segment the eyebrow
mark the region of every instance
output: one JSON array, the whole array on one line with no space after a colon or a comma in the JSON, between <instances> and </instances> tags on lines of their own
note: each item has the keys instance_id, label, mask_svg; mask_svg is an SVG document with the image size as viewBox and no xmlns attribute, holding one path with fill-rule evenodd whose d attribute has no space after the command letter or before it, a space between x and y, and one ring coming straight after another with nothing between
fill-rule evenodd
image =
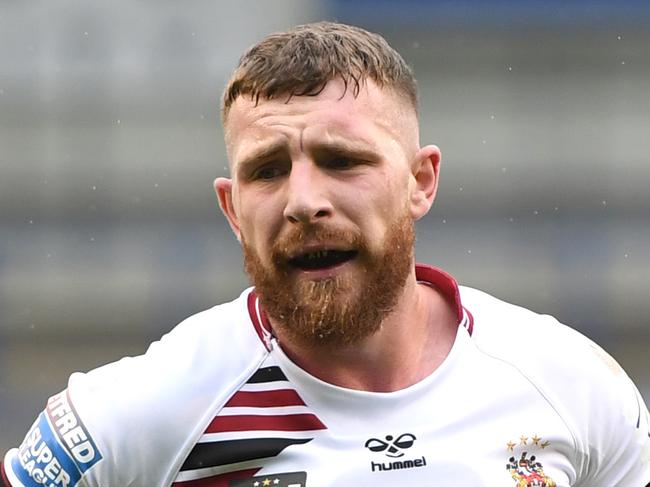
<instances>
[{"instance_id":1,"label":"eyebrow","mask_svg":"<svg viewBox=\"0 0 650 487\"><path fill-rule=\"evenodd\" d=\"M238 162L236 161L237 172L244 170L257 162L266 160L285 152L287 152L287 146L286 141L280 139L264 146L259 149L253 151Z\"/></svg>"},{"instance_id":2,"label":"eyebrow","mask_svg":"<svg viewBox=\"0 0 650 487\"><path fill-rule=\"evenodd\" d=\"M351 155L357 158L365 160L375 160L378 156L378 152L369 144L364 141L354 142L337 138L330 142L318 143L313 146L310 150L315 153L323 153L344 154Z\"/></svg>"}]
</instances>

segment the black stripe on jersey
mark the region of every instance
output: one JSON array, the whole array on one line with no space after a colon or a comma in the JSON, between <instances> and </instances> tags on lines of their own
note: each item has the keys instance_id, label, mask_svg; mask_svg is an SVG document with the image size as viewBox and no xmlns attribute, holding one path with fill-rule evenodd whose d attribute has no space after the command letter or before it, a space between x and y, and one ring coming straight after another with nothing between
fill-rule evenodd
<instances>
[{"instance_id":1,"label":"black stripe on jersey","mask_svg":"<svg viewBox=\"0 0 650 487\"><path fill-rule=\"evenodd\" d=\"M218 466L275 456L279 454L287 447L296 444L303 444L309 442L311 438L300 439L280 438L260 438L256 439L245 439L206 443L197 443L182 466L181 471Z\"/></svg>"},{"instance_id":2,"label":"black stripe on jersey","mask_svg":"<svg viewBox=\"0 0 650 487\"><path fill-rule=\"evenodd\" d=\"M280 368L277 366L270 366L268 367L260 368L253 374L247 382L249 384L270 382L277 381L287 381L287 378Z\"/></svg>"}]
</instances>

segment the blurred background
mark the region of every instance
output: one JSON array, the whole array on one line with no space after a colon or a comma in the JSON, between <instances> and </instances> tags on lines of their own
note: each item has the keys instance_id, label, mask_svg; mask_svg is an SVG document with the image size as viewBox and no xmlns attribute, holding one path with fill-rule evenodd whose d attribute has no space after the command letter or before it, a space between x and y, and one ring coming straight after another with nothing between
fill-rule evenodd
<instances>
[{"instance_id":1,"label":"blurred background","mask_svg":"<svg viewBox=\"0 0 650 487\"><path fill-rule=\"evenodd\" d=\"M246 284L238 245L220 214L210 183L227 167L219 119L219 98L226 80L244 49L270 32L313 20L330 19L354 23L382 33L415 68L421 91L422 142L439 144L443 152L442 184L433 211L418 225L418 259L447 269L463 284L479 287L506 300L553 315L598 341L627 369L649 402L650 288L650 3L639 1L370 1L276 1L32 0L28 2L0 0L0 452L18 443L49 396L65 387L68 374L129 355L142 353L150 342L193 313L237 296Z\"/></svg>"}]
</instances>

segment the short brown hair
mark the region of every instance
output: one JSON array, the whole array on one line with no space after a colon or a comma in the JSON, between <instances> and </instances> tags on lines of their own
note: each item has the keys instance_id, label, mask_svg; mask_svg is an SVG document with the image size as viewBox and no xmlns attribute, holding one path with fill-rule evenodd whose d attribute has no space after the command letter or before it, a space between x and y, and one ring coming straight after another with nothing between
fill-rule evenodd
<instances>
[{"instance_id":1,"label":"short brown hair","mask_svg":"<svg viewBox=\"0 0 650 487\"><path fill-rule=\"evenodd\" d=\"M257 103L261 97L268 99L287 94L288 100L293 96L316 95L322 91L327 83L336 77L342 79L346 90L350 87L356 97L363 83L369 78L379 86L391 88L411 102L417 112L417 87L413 72L398 52L393 49L382 36L357 27L333 22L318 22L298 26L288 31L271 34L248 50L241 58L224 91L221 110L222 121L225 123L231 105L240 96L247 95Z\"/></svg>"}]
</instances>

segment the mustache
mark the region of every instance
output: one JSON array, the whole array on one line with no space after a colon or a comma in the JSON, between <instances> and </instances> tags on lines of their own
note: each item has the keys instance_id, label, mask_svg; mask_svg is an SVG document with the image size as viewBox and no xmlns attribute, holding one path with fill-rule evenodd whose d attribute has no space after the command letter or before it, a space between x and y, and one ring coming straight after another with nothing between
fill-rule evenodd
<instances>
[{"instance_id":1,"label":"mustache","mask_svg":"<svg viewBox=\"0 0 650 487\"><path fill-rule=\"evenodd\" d=\"M293 256L299 253L307 244L311 245L319 243L326 243L329 245L334 245L343 249L349 249L363 252L368 250L368 246L365 239L359 231L338 228L330 226L309 224L301 224L298 226L292 227L275 241L271 250L271 255L273 262L277 265L283 265Z\"/></svg>"}]
</instances>

